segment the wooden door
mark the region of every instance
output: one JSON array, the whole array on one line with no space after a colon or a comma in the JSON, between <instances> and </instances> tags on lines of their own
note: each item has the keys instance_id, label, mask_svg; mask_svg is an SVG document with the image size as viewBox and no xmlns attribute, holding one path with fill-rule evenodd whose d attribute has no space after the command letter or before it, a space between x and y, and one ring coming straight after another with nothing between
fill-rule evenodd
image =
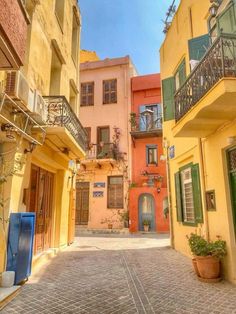
<instances>
[{"instance_id":1,"label":"wooden door","mask_svg":"<svg viewBox=\"0 0 236 314\"><path fill-rule=\"evenodd\" d=\"M45 176L44 187L44 200L43 204L44 210L44 250L46 250L50 248L51 244L52 224L52 216L53 188L54 175L50 172L46 172Z\"/></svg>"},{"instance_id":2,"label":"wooden door","mask_svg":"<svg viewBox=\"0 0 236 314\"><path fill-rule=\"evenodd\" d=\"M110 143L110 132L109 127L98 127L97 130L97 155L101 154L105 155L109 152L110 146L109 141Z\"/></svg>"},{"instance_id":3,"label":"wooden door","mask_svg":"<svg viewBox=\"0 0 236 314\"><path fill-rule=\"evenodd\" d=\"M27 206L29 211L36 213L35 235L34 248L34 254L38 254L51 247L52 216L53 188L54 175L51 173L32 164L31 173L29 193L29 200Z\"/></svg>"},{"instance_id":4,"label":"wooden door","mask_svg":"<svg viewBox=\"0 0 236 314\"><path fill-rule=\"evenodd\" d=\"M76 216L75 223L81 225L86 225L88 224L89 212L89 182L77 182L76 185Z\"/></svg>"}]
</instances>

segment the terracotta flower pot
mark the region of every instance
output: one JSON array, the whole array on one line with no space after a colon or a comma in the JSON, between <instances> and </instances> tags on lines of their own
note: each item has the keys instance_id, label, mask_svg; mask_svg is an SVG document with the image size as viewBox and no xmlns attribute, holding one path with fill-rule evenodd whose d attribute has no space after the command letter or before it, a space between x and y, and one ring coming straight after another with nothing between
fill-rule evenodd
<instances>
[{"instance_id":1,"label":"terracotta flower pot","mask_svg":"<svg viewBox=\"0 0 236 314\"><path fill-rule=\"evenodd\" d=\"M201 277L207 279L212 279L219 278L220 276L220 261L218 258L211 256L197 256L196 258L197 264L197 268L199 272Z\"/></svg>"},{"instance_id":2,"label":"terracotta flower pot","mask_svg":"<svg viewBox=\"0 0 236 314\"><path fill-rule=\"evenodd\" d=\"M197 261L196 258L192 258L192 262L194 270L197 276L200 277L200 273L199 273L197 265Z\"/></svg>"},{"instance_id":3,"label":"terracotta flower pot","mask_svg":"<svg viewBox=\"0 0 236 314\"><path fill-rule=\"evenodd\" d=\"M144 231L147 232L149 231L149 225L144 225Z\"/></svg>"}]
</instances>

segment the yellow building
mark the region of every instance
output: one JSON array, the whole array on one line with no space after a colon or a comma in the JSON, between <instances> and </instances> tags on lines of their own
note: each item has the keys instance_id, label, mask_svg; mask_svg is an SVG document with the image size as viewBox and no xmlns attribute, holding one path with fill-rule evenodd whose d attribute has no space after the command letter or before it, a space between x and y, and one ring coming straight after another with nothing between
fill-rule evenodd
<instances>
[{"instance_id":1,"label":"yellow building","mask_svg":"<svg viewBox=\"0 0 236 314\"><path fill-rule=\"evenodd\" d=\"M74 205L74 189L76 169L76 162L85 156L86 134L77 116L79 109L79 62L81 18L79 8L76 0L51 0L49 1L25 1L24 13L29 21L27 32L27 40L25 57L19 71L2 71L0 119L1 133L0 151L1 161L1 180L6 182L1 183L1 198L3 202L0 215L4 220L4 224L0 223L0 272L5 269L6 245L9 213L30 211L36 213L36 221L33 265L48 253L53 254L73 241L75 209Z\"/></svg>"},{"instance_id":2,"label":"yellow building","mask_svg":"<svg viewBox=\"0 0 236 314\"><path fill-rule=\"evenodd\" d=\"M234 34L236 29L236 5L234 1L217 1L213 4L208 0L182 0L174 17L171 24L167 26L165 39L160 50L161 73L163 93L163 100L164 122L163 129L166 154L168 158L170 203L172 228L172 244L175 249L185 254L190 255L186 236L193 232L200 234L211 240L215 240L219 236L227 242L228 254L224 262L224 275L231 281L236 283L236 245L235 241L236 231L236 187L235 183L236 163L236 130L235 126L236 110L235 94L236 90L236 65L235 61L236 53L236 38Z\"/></svg>"},{"instance_id":3,"label":"yellow building","mask_svg":"<svg viewBox=\"0 0 236 314\"><path fill-rule=\"evenodd\" d=\"M85 49L81 50L80 51L80 63L90 62L92 61L96 61L100 60L96 52L95 51L83 50Z\"/></svg>"}]
</instances>

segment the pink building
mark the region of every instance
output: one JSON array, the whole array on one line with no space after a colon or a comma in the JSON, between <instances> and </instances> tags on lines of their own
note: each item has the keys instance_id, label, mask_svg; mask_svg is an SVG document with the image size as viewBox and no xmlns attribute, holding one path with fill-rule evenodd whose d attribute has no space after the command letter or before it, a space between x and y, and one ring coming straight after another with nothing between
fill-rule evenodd
<instances>
[{"instance_id":1,"label":"pink building","mask_svg":"<svg viewBox=\"0 0 236 314\"><path fill-rule=\"evenodd\" d=\"M84 225L91 229L123 228L124 224L127 223L128 197L129 186L131 175L131 140L129 132L129 120L131 105L131 78L136 74L135 69L129 57L126 57L82 63L80 75L81 83L81 96L80 119L88 134L89 139L87 151L86 159L81 161L80 169L78 173L77 180L76 224L80 225Z\"/></svg>"}]
</instances>

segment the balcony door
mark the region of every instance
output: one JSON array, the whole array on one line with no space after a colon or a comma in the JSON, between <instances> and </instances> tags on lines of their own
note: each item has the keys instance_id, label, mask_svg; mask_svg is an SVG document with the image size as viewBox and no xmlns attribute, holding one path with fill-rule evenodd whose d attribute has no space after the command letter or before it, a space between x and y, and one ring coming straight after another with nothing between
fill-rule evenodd
<instances>
[{"instance_id":1,"label":"balcony door","mask_svg":"<svg viewBox=\"0 0 236 314\"><path fill-rule=\"evenodd\" d=\"M97 128L97 156L101 157L105 157L109 154L110 144L109 145L110 139L110 131L109 126L103 126Z\"/></svg>"},{"instance_id":2,"label":"balcony door","mask_svg":"<svg viewBox=\"0 0 236 314\"><path fill-rule=\"evenodd\" d=\"M161 106L158 104L153 104L149 105L139 106L140 116L140 131L149 131L149 130L161 128Z\"/></svg>"}]
</instances>

